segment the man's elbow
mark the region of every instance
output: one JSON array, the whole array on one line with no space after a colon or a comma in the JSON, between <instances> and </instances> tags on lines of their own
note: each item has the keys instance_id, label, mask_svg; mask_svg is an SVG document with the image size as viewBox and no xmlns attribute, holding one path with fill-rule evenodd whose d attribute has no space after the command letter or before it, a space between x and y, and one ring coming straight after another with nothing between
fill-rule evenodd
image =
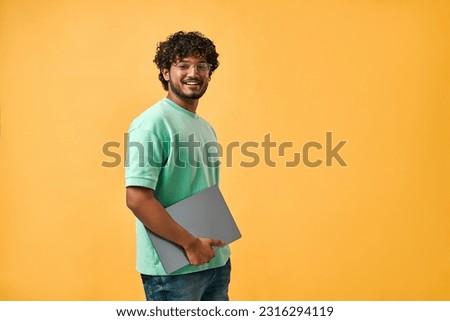
<instances>
[{"instance_id":1,"label":"man's elbow","mask_svg":"<svg viewBox=\"0 0 450 321\"><path fill-rule=\"evenodd\" d=\"M136 208L137 210L138 204L137 206L138 202L137 203L136 198L131 195L127 191L126 196L126 204L129 209L134 212L135 212Z\"/></svg>"},{"instance_id":2,"label":"man's elbow","mask_svg":"<svg viewBox=\"0 0 450 321\"><path fill-rule=\"evenodd\" d=\"M149 198L152 197L152 192L151 190L135 187L127 187L126 192L126 203L127 207L133 212L136 213Z\"/></svg>"}]
</instances>

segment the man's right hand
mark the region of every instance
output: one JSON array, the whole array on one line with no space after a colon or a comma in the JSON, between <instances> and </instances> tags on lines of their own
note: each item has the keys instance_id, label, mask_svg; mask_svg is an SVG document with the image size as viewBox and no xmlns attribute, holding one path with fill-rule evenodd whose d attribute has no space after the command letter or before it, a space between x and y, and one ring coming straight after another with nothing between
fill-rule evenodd
<instances>
[{"instance_id":1,"label":"man's right hand","mask_svg":"<svg viewBox=\"0 0 450 321\"><path fill-rule=\"evenodd\" d=\"M225 242L208 238L195 238L193 242L192 242L184 249L188 258L189 262L193 265L198 266L209 262L215 257L215 253L212 247L215 246L221 247L226 245Z\"/></svg>"}]
</instances>

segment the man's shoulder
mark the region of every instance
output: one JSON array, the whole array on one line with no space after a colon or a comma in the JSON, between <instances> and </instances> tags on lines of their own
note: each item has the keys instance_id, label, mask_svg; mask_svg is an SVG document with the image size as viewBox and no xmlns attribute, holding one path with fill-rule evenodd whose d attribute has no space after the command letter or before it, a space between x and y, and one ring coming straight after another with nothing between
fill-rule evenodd
<instances>
[{"instance_id":1,"label":"man's shoulder","mask_svg":"<svg viewBox=\"0 0 450 321\"><path fill-rule=\"evenodd\" d=\"M149 119L153 119L157 118L162 117L162 109L163 101L161 100L146 109L133 120L132 123L145 121L145 120Z\"/></svg>"},{"instance_id":2,"label":"man's shoulder","mask_svg":"<svg viewBox=\"0 0 450 321\"><path fill-rule=\"evenodd\" d=\"M143 129L150 129L154 126L162 122L165 116L164 113L165 109L163 107L163 100L161 100L149 107L136 117L131 123L129 129L131 130L139 127Z\"/></svg>"}]
</instances>

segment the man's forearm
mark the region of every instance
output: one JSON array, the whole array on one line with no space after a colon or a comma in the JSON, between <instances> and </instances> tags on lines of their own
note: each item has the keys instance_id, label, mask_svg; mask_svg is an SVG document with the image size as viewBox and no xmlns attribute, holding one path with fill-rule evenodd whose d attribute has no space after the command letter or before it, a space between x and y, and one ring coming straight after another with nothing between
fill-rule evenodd
<instances>
[{"instance_id":1,"label":"man's forearm","mask_svg":"<svg viewBox=\"0 0 450 321\"><path fill-rule=\"evenodd\" d=\"M136 206L132 210L136 217L151 231L159 236L180 246L185 249L189 247L192 243L196 241L196 238L172 219L168 213L156 198L148 198L145 202L141 202Z\"/></svg>"},{"instance_id":2,"label":"man's forearm","mask_svg":"<svg viewBox=\"0 0 450 321\"><path fill-rule=\"evenodd\" d=\"M169 214L154 196L152 190L140 187L127 187L127 205L133 212L136 217L150 230L161 237L173 243L177 244L183 248L190 263L194 265L200 265L209 262L215 255L212 246L222 246L226 245L223 241L206 238L198 238L194 236L173 220Z\"/></svg>"}]
</instances>

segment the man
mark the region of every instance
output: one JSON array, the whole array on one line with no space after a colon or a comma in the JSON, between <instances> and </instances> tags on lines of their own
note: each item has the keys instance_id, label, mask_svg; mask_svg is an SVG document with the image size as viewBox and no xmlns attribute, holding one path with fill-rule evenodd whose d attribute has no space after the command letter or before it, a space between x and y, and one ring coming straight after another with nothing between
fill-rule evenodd
<instances>
[{"instance_id":1,"label":"man","mask_svg":"<svg viewBox=\"0 0 450 321\"><path fill-rule=\"evenodd\" d=\"M212 74L219 64L217 59L218 54L212 41L198 32L177 32L158 45L154 61L159 69L159 78L164 88L168 93L166 97L145 111L132 122L129 129L126 174L126 195L127 205L136 216L137 250L137 269L141 274L147 300L228 300L228 287L230 280L229 248L222 241L195 237L171 219L165 208L170 205L218 183L219 176L218 161L211 162L217 155L217 149L203 148L217 142L214 131L210 125L196 113L199 100L206 91ZM161 237L181 246L184 250L191 264L169 275L165 271L147 233L145 227ZM214 252L213 246L218 247Z\"/></svg>"}]
</instances>

